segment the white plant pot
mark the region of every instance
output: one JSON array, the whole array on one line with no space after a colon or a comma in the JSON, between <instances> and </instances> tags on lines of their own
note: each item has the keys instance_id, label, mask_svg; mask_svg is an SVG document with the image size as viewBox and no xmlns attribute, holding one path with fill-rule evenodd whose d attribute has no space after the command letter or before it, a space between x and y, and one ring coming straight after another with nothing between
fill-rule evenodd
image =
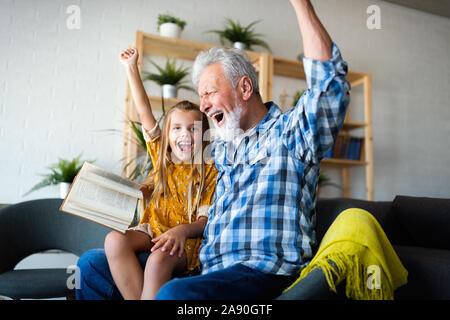
<instances>
[{"instance_id":1,"label":"white plant pot","mask_svg":"<svg viewBox=\"0 0 450 320\"><path fill-rule=\"evenodd\" d=\"M59 183L60 193L60 198L64 199L66 197L71 185L71 183L64 182L60 182L62 183Z\"/></svg>"},{"instance_id":2,"label":"white plant pot","mask_svg":"<svg viewBox=\"0 0 450 320\"><path fill-rule=\"evenodd\" d=\"M246 44L241 42L234 42L233 45L233 47L238 49L245 50L246 50Z\"/></svg>"},{"instance_id":3,"label":"white plant pot","mask_svg":"<svg viewBox=\"0 0 450 320\"><path fill-rule=\"evenodd\" d=\"M161 25L160 26L159 31L160 29L160 35L163 36L173 38L180 38L181 33L181 29L180 26L174 23L165 23Z\"/></svg>"},{"instance_id":4,"label":"white plant pot","mask_svg":"<svg viewBox=\"0 0 450 320\"><path fill-rule=\"evenodd\" d=\"M164 98L176 98L177 96L177 90L176 86L168 84L166 84L162 86L162 94Z\"/></svg>"}]
</instances>

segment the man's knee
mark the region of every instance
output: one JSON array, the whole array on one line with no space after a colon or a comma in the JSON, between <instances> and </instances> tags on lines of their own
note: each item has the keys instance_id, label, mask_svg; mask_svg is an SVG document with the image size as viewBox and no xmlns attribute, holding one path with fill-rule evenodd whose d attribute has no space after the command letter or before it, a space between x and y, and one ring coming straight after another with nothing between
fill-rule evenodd
<instances>
[{"instance_id":1,"label":"man's knee","mask_svg":"<svg viewBox=\"0 0 450 320\"><path fill-rule=\"evenodd\" d=\"M111 284L105 284L108 278L108 266L105 253L103 249L92 249L82 254L78 260L77 264L80 282L80 287L76 289L76 299L79 300L102 299L108 299L113 298L111 294Z\"/></svg>"},{"instance_id":2,"label":"man's knee","mask_svg":"<svg viewBox=\"0 0 450 320\"><path fill-rule=\"evenodd\" d=\"M90 277L90 275L98 273L96 269L102 266L107 266L107 262L105 252L103 249L92 249L82 254L78 260L77 265L80 271L80 277L85 279Z\"/></svg>"}]
</instances>

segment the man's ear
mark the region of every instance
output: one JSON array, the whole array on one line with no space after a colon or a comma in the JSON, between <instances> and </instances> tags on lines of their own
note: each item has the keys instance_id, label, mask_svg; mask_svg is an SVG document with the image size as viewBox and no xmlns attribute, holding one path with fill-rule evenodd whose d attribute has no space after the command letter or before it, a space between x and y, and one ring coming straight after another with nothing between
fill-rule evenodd
<instances>
[{"instance_id":1,"label":"man's ear","mask_svg":"<svg viewBox=\"0 0 450 320\"><path fill-rule=\"evenodd\" d=\"M253 85L251 80L250 77L246 76L243 76L240 80L238 86L238 90L243 100L245 101L249 100L253 93Z\"/></svg>"}]
</instances>

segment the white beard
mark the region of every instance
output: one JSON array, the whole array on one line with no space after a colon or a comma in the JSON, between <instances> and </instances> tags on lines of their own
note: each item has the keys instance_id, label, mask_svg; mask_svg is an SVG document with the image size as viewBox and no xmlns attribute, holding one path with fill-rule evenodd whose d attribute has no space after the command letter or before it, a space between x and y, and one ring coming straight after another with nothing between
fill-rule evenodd
<instances>
[{"instance_id":1,"label":"white beard","mask_svg":"<svg viewBox=\"0 0 450 320\"><path fill-rule=\"evenodd\" d=\"M216 121L213 121L215 129L215 136L222 140L229 142L234 140L237 137L243 133L242 129L240 127L240 119L242 112L242 106L238 105L232 111L232 112L226 115L224 114L225 119L225 123L222 127L218 127Z\"/></svg>"}]
</instances>

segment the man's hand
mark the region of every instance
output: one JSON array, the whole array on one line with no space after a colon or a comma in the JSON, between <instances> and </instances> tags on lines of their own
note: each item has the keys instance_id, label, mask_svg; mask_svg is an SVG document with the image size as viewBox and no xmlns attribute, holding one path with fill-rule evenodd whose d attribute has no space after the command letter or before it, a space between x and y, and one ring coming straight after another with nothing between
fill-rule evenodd
<instances>
[{"instance_id":1,"label":"man's hand","mask_svg":"<svg viewBox=\"0 0 450 320\"><path fill-rule=\"evenodd\" d=\"M131 47L121 52L120 56L120 60L125 66L132 65L136 65L139 55L137 50L135 47Z\"/></svg>"},{"instance_id":2,"label":"man's hand","mask_svg":"<svg viewBox=\"0 0 450 320\"><path fill-rule=\"evenodd\" d=\"M152 247L151 252L152 252L160 248L163 251L169 252L170 256L176 254L181 258L184 251L184 247L187 236L186 227L188 225L179 225L172 228L167 231L161 235L151 240L156 244Z\"/></svg>"}]
</instances>

